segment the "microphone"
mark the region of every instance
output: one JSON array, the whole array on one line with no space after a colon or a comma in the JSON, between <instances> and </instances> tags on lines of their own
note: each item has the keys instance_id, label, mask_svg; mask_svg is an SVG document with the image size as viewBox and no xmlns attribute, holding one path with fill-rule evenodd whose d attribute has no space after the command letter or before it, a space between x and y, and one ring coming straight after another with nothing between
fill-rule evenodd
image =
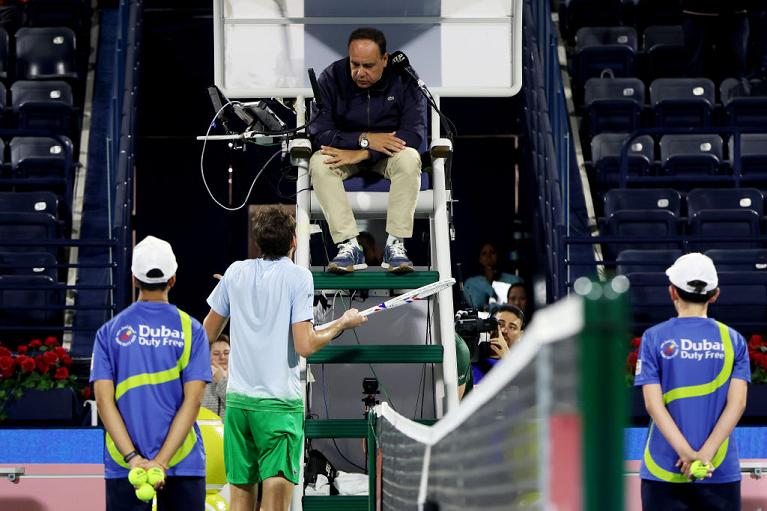
<instances>
[{"instance_id":1,"label":"microphone","mask_svg":"<svg viewBox=\"0 0 767 511\"><path fill-rule=\"evenodd\" d=\"M401 51L398 50L391 53L389 57L389 64L394 72L399 75L406 74L412 78L420 89L427 90L425 83L420 78L414 69L410 65L408 57Z\"/></svg>"},{"instance_id":2,"label":"microphone","mask_svg":"<svg viewBox=\"0 0 767 511\"><path fill-rule=\"evenodd\" d=\"M322 111L323 109L321 101L320 90L314 69L309 67L308 72L309 78L314 97L314 101L316 106L319 111Z\"/></svg>"}]
</instances>

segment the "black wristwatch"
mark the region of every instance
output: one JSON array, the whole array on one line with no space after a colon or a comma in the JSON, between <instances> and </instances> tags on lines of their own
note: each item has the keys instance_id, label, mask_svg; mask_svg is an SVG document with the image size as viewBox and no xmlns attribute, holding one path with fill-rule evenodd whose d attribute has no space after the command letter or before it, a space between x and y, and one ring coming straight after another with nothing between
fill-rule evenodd
<instances>
[{"instance_id":1,"label":"black wristwatch","mask_svg":"<svg viewBox=\"0 0 767 511\"><path fill-rule=\"evenodd\" d=\"M369 141L367 137L367 132L362 132L359 137L358 142L359 147L364 149L368 148L369 144Z\"/></svg>"}]
</instances>

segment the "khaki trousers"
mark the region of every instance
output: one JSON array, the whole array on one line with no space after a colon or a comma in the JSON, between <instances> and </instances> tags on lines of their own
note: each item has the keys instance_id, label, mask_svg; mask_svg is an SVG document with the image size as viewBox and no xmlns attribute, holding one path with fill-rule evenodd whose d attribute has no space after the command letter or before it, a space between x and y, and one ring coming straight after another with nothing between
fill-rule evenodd
<instances>
[{"instance_id":1,"label":"khaki trousers","mask_svg":"<svg viewBox=\"0 0 767 511\"><path fill-rule=\"evenodd\" d=\"M388 234L403 238L411 238L413 230L413 221L418 194L421 182L421 161L419 153L414 148L406 148L390 157L384 157L373 165L372 170L380 174L391 181L388 203L386 230ZM312 184L324 215L328 223L333 242L337 244L357 236L359 232L343 184L344 180L356 174L362 170L359 165L346 165L332 170L324 161L331 158L317 151L311 157L309 167Z\"/></svg>"}]
</instances>

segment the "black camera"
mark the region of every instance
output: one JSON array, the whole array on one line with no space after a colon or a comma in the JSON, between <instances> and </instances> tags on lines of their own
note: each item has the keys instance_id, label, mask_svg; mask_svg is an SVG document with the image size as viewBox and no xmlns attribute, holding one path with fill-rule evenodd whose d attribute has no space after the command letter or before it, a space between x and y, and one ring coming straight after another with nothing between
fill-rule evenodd
<instances>
[{"instance_id":1,"label":"black camera","mask_svg":"<svg viewBox=\"0 0 767 511\"><path fill-rule=\"evenodd\" d=\"M381 403L375 396L380 393L379 390L379 383L376 377L365 377L362 382L363 388L363 393L365 396L362 400L365 406L365 413L362 415L366 416L368 411L372 409L376 405Z\"/></svg>"},{"instance_id":2,"label":"black camera","mask_svg":"<svg viewBox=\"0 0 767 511\"><path fill-rule=\"evenodd\" d=\"M478 309L467 309L457 311L455 317L455 331L468 345L471 355L472 362L487 358L490 355L489 342L480 342L480 334L493 332L497 331L498 325L497 321L494 317L484 318L480 318Z\"/></svg>"}]
</instances>

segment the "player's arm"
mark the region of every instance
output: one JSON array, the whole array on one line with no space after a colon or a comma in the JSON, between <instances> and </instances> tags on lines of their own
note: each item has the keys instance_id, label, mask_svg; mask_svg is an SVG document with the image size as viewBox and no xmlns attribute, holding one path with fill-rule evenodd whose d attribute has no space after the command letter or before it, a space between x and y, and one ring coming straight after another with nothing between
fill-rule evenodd
<instances>
[{"instance_id":1,"label":"player's arm","mask_svg":"<svg viewBox=\"0 0 767 511\"><path fill-rule=\"evenodd\" d=\"M184 399L172 422L167 435L162 446L154 459L147 462L147 468L157 464L167 471L169 461L179 448L191 429L198 415L206 385L206 381L195 380L184 383Z\"/></svg>"},{"instance_id":2,"label":"player's arm","mask_svg":"<svg viewBox=\"0 0 767 511\"><path fill-rule=\"evenodd\" d=\"M701 461L707 463L711 461L715 454L722 444L731 434L741 417L746 407L747 395L747 382L738 378L732 378L729 387L726 405L715 426L708 438L699 451Z\"/></svg>"},{"instance_id":3,"label":"player's arm","mask_svg":"<svg viewBox=\"0 0 767 511\"><path fill-rule=\"evenodd\" d=\"M206 332L208 339L218 339L228 321L228 317L223 316L219 314L212 309L211 309L203 322L203 326Z\"/></svg>"},{"instance_id":4,"label":"player's arm","mask_svg":"<svg viewBox=\"0 0 767 511\"><path fill-rule=\"evenodd\" d=\"M319 331L315 331L312 323L309 320L291 324L295 350L300 356L307 357L316 352L327 344L341 332L348 329L354 328L367 321L367 318L360 315L358 309L350 309L345 312L342 317L335 321L328 327Z\"/></svg>"},{"instance_id":5,"label":"player's arm","mask_svg":"<svg viewBox=\"0 0 767 511\"><path fill-rule=\"evenodd\" d=\"M657 427L678 455L681 461L688 464L694 461L696 454L680 430L664 404L662 390L660 384L645 384L642 387L645 406L648 413Z\"/></svg>"},{"instance_id":6,"label":"player's arm","mask_svg":"<svg viewBox=\"0 0 767 511\"><path fill-rule=\"evenodd\" d=\"M124 456L136 450L115 401L115 389L114 382L110 380L95 380L93 386L99 415L107 432L113 440L120 454ZM128 463L131 467L142 466L147 460L140 455L132 458Z\"/></svg>"}]
</instances>

